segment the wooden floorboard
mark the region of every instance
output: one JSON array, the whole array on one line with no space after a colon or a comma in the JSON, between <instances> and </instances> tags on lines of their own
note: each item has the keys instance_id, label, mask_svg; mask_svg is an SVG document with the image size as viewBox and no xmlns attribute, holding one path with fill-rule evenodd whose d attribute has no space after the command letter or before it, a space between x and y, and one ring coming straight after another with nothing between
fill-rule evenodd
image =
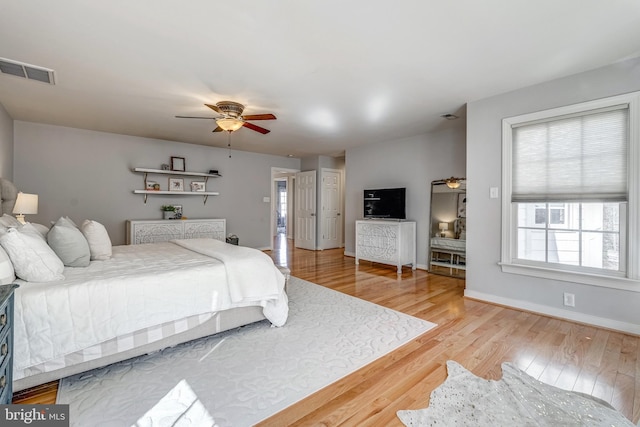
<instances>
[{"instance_id":1,"label":"wooden floorboard","mask_svg":"<svg viewBox=\"0 0 640 427\"><path fill-rule=\"evenodd\" d=\"M490 380L502 377L501 364L509 361L538 380L566 389L592 394L610 403L634 423L640 421L640 337L548 317L464 298L464 279L452 278L404 268L401 275L397 275L395 267L363 261L356 267L354 258L343 256L343 249L316 251L293 249L285 239L277 239L274 251L269 252L277 263L286 264L296 277L436 323L437 327L400 348L295 404L259 424L265 426L321 425L326 426L402 426L396 415L396 410L428 407L430 393L446 379L446 360L455 360L477 375ZM57 390L57 381L15 394L14 403L54 403Z\"/></svg>"}]
</instances>

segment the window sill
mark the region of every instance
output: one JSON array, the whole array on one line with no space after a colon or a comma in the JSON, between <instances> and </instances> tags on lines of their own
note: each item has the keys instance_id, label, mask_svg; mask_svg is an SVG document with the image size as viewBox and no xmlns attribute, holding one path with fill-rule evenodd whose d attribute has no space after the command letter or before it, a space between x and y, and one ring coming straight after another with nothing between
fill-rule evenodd
<instances>
[{"instance_id":1,"label":"window sill","mask_svg":"<svg viewBox=\"0 0 640 427\"><path fill-rule=\"evenodd\" d=\"M502 272L540 278L584 284L636 292L640 292L640 281L623 277L618 277L592 274L560 270L536 266L506 263L500 262Z\"/></svg>"}]
</instances>

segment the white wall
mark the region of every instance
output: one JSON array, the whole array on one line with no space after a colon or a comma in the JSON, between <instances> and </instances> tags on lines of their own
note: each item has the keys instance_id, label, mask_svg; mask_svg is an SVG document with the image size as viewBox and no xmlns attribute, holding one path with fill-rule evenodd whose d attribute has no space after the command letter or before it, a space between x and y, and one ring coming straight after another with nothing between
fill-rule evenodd
<instances>
[{"instance_id":1,"label":"white wall","mask_svg":"<svg viewBox=\"0 0 640 427\"><path fill-rule=\"evenodd\" d=\"M417 221L417 263L422 268L427 268L427 254L430 220L430 190L432 181L453 176L464 177L466 163L464 122L457 126L436 132L374 145L368 144L346 151L345 222L345 253L351 255L355 253L355 221L363 218L363 193L364 189L406 187L406 207L407 219Z\"/></svg>"},{"instance_id":2,"label":"white wall","mask_svg":"<svg viewBox=\"0 0 640 427\"><path fill-rule=\"evenodd\" d=\"M490 98L472 102L467 105L467 164L468 180L467 191L470 198L467 226L467 272L466 295L530 310L636 333L640 333L640 293L502 273L498 264L501 251L501 199L489 199L489 187L501 187L501 122L503 118L620 94L640 90L640 58L591 71L544 83ZM575 293L576 309L563 307L563 292ZM631 240L637 240L640 236L631 236Z\"/></svg>"},{"instance_id":3,"label":"white wall","mask_svg":"<svg viewBox=\"0 0 640 427\"><path fill-rule=\"evenodd\" d=\"M13 125L13 121L4 108L2 104L0 104L0 177L1 177L11 180L13 179L13 137L14 130Z\"/></svg>"},{"instance_id":4,"label":"white wall","mask_svg":"<svg viewBox=\"0 0 640 427\"><path fill-rule=\"evenodd\" d=\"M66 214L78 223L89 217L105 224L114 245L125 243L125 219L162 219L160 206L164 204L182 204L185 217L193 218L227 218L227 232L239 235L241 245L262 248L270 247L270 203L263 202L263 198L271 195L271 167L298 169L300 161L296 159L237 151L230 152L225 148L217 148L26 122L16 121L14 151L14 182L21 191L39 194L39 213L28 218L32 222L48 223ZM161 163L168 163L171 156L186 157L186 170L205 172L215 168L222 174L222 178L210 178L206 190L220 192L220 196L210 196L205 206L202 196L150 196L144 205L142 195L133 195L133 189L143 189L143 175L131 172L134 167L160 168ZM158 175L149 178L161 183L166 189L168 176ZM185 178L186 189L192 179Z\"/></svg>"}]
</instances>

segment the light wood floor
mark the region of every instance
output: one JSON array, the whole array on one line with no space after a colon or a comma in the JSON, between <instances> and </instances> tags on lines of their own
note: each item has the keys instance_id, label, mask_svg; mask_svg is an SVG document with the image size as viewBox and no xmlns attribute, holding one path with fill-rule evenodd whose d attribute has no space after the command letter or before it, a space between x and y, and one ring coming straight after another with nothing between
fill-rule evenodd
<instances>
[{"instance_id":1,"label":"light wood floor","mask_svg":"<svg viewBox=\"0 0 640 427\"><path fill-rule=\"evenodd\" d=\"M446 379L446 360L455 360L477 375L489 379L499 379L501 375L501 362L510 361L540 381L563 388L591 394L610 403L636 424L640 418L640 337L610 331L463 298L464 280L404 269L400 277L393 267L363 261L356 267L353 258L343 256L343 249L320 251L293 250L284 239L279 239L271 255L277 263L288 265L294 276L436 323L437 327L395 351L264 421L263 426L319 425L326 426L402 426L396 415L396 410L428 407L430 393ZM18 393L14 398L14 403L54 403L57 386L56 382Z\"/></svg>"}]
</instances>

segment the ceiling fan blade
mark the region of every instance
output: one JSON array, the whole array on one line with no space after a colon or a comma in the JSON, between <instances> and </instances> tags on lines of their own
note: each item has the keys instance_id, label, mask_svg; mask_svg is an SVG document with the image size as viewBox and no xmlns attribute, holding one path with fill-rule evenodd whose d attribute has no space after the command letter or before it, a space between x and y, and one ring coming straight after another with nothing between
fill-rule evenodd
<instances>
[{"instance_id":1,"label":"ceiling fan blade","mask_svg":"<svg viewBox=\"0 0 640 427\"><path fill-rule=\"evenodd\" d=\"M224 114L216 105L208 104L203 104L206 106L210 108L220 114Z\"/></svg>"},{"instance_id":2,"label":"ceiling fan blade","mask_svg":"<svg viewBox=\"0 0 640 427\"><path fill-rule=\"evenodd\" d=\"M212 131L213 132L222 132L223 130L222 128L218 126L219 127L215 127L217 128Z\"/></svg>"},{"instance_id":3,"label":"ceiling fan blade","mask_svg":"<svg viewBox=\"0 0 640 427\"><path fill-rule=\"evenodd\" d=\"M211 117L203 117L185 116L174 116L177 118L187 118L200 119L204 119L215 120L215 118Z\"/></svg>"},{"instance_id":4,"label":"ceiling fan blade","mask_svg":"<svg viewBox=\"0 0 640 427\"><path fill-rule=\"evenodd\" d=\"M272 114L258 114L256 115L246 115L241 117L245 120L275 120L276 116Z\"/></svg>"},{"instance_id":5,"label":"ceiling fan blade","mask_svg":"<svg viewBox=\"0 0 640 427\"><path fill-rule=\"evenodd\" d=\"M266 129L248 122L243 122L243 126L255 131L260 132L258 133L266 134L270 132L270 130Z\"/></svg>"}]
</instances>

